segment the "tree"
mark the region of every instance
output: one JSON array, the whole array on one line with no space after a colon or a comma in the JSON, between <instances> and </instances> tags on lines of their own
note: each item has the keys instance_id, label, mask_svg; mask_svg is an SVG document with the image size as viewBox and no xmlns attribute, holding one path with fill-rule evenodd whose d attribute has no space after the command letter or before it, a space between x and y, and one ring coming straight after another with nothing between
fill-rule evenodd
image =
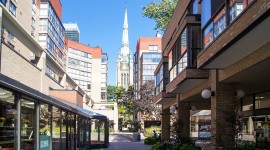
<instances>
[{"instance_id":1,"label":"tree","mask_svg":"<svg viewBox=\"0 0 270 150\"><path fill-rule=\"evenodd\" d=\"M135 106L137 111L140 112L145 112L149 113L155 111L156 107L154 103L153 104L154 92L154 81L146 81L141 87L139 92L140 98L135 101Z\"/></svg>"},{"instance_id":2,"label":"tree","mask_svg":"<svg viewBox=\"0 0 270 150\"><path fill-rule=\"evenodd\" d=\"M114 94L116 90L116 86L110 85L108 85L107 90L107 100L110 101L114 101L115 99L115 95Z\"/></svg>"},{"instance_id":3,"label":"tree","mask_svg":"<svg viewBox=\"0 0 270 150\"><path fill-rule=\"evenodd\" d=\"M119 99L121 99L123 96L123 94L125 90L122 86L117 86L115 90L114 95L115 98L117 103L118 103Z\"/></svg>"},{"instance_id":4,"label":"tree","mask_svg":"<svg viewBox=\"0 0 270 150\"><path fill-rule=\"evenodd\" d=\"M151 19L155 20L156 23L155 30L159 30L163 32L165 31L170 19L171 19L172 15L178 1L179 0L162 0L158 2L153 1L149 4L142 7L144 8L142 8L144 12L142 15Z\"/></svg>"}]
</instances>

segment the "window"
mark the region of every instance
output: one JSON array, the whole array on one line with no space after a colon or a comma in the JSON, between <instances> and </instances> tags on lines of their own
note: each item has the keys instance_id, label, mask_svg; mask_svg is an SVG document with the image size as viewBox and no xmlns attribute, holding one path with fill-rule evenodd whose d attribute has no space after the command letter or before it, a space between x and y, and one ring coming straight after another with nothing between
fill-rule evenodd
<instances>
[{"instance_id":1,"label":"window","mask_svg":"<svg viewBox=\"0 0 270 150\"><path fill-rule=\"evenodd\" d=\"M5 6L6 6L6 4L7 0L1 0L0 2Z\"/></svg>"},{"instance_id":2,"label":"window","mask_svg":"<svg viewBox=\"0 0 270 150\"><path fill-rule=\"evenodd\" d=\"M22 99L21 102L21 136L22 140L21 141L22 149L34 149L34 145L35 122L35 117L32 116L35 116L35 107L34 109L35 102Z\"/></svg>"},{"instance_id":3,"label":"window","mask_svg":"<svg viewBox=\"0 0 270 150\"><path fill-rule=\"evenodd\" d=\"M17 105L15 101L15 98L12 92L8 91L4 89L0 88L0 129L1 137L0 135L1 145L2 149L5 148L15 149L15 140L17 143L17 138L15 138L15 135L18 134L16 129L17 129L16 125L17 126L16 122L18 122L17 111L18 106Z\"/></svg>"},{"instance_id":4,"label":"window","mask_svg":"<svg viewBox=\"0 0 270 150\"><path fill-rule=\"evenodd\" d=\"M59 82L59 77L50 67L46 66L46 68L45 73L56 81Z\"/></svg>"},{"instance_id":5,"label":"window","mask_svg":"<svg viewBox=\"0 0 270 150\"><path fill-rule=\"evenodd\" d=\"M10 13L14 16L16 16L16 6L10 1L9 9Z\"/></svg>"},{"instance_id":6,"label":"window","mask_svg":"<svg viewBox=\"0 0 270 150\"><path fill-rule=\"evenodd\" d=\"M226 10L225 6L217 15L214 19L213 21L214 31L214 38L216 38L226 27L226 22L225 11L226 13L225 8Z\"/></svg>"},{"instance_id":7,"label":"window","mask_svg":"<svg viewBox=\"0 0 270 150\"><path fill-rule=\"evenodd\" d=\"M52 127L51 125L52 115L51 111L52 109L50 105L46 104L42 103L44 104L40 104L40 119L39 130L40 137L39 139L40 141L39 146L40 144L40 149L50 149L50 146L52 142L51 139Z\"/></svg>"},{"instance_id":8,"label":"window","mask_svg":"<svg viewBox=\"0 0 270 150\"><path fill-rule=\"evenodd\" d=\"M14 41L15 41L15 37L13 35L13 33L12 35L9 31L8 34L9 39L13 40Z\"/></svg>"},{"instance_id":9,"label":"window","mask_svg":"<svg viewBox=\"0 0 270 150\"><path fill-rule=\"evenodd\" d=\"M202 0L201 5L202 10L201 11L201 26L203 27L208 21L211 17L211 0Z\"/></svg>"},{"instance_id":10,"label":"window","mask_svg":"<svg viewBox=\"0 0 270 150\"><path fill-rule=\"evenodd\" d=\"M157 51L158 49L158 45L149 45L149 51Z\"/></svg>"},{"instance_id":11,"label":"window","mask_svg":"<svg viewBox=\"0 0 270 150\"><path fill-rule=\"evenodd\" d=\"M243 0L238 1L240 0L235 1L237 0L230 0L230 22L232 22L243 10L244 9Z\"/></svg>"}]
</instances>

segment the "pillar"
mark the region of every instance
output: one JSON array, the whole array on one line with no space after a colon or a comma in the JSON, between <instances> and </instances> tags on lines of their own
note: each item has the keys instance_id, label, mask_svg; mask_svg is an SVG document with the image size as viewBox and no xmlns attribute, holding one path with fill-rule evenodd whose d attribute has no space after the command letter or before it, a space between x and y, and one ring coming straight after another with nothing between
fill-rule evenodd
<instances>
[{"instance_id":1,"label":"pillar","mask_svg":"<svg viewBox=\"0 0 270 150\"><path fill-rule=\"evenodd\" d=\"M189 138L190 136L190 107L188 103L186 102L181 102L180 99L180 94L178 94L177 97L177 118L179 129L179 137L182 138L180 137L185 137Z\"/></svg>"},{"instance_id":2,"label":"pillar","mask_svg":"<svg viewBox=\"0 0 270 150\"><path fill-rule=\"evenodd\" d=\"M118 131L118 127L119 123L118 120L119 122L118 113L118 107L117 103L114 103L114 113L113 111L114 115L113 114L114 118L113 117L114 121L113 119L114 127L113 125L114 131Z\"/></svg>"},{"instance_id":3,"label":"pillar","mask_svg":"<svg viewBox=\"0 0 270 150\"><path fill-rule=\"evenodd\" d=\"M169 108L165 109L164 110L162 105L161 122L161 138L162 140L166 140L170 139L170 112Z\"/></svg>"},{"instance_id":4,"label":"pillar","mask_svg":"<svg viewBox=\"0 0 270 150\"><path fill-rule=\"evenodd\" d=\"M232 85L231 84L223 83L218 82L218 71L216 70L211 70L210 73L210 79L211 91L215 93L215 95L212 95L211 98L211 142L213 147L211 148L215 149L217 147L222 147L225 149L230 148L234 146L234 133L235 101L235 91Z\"/></svg>"}]
</instances>

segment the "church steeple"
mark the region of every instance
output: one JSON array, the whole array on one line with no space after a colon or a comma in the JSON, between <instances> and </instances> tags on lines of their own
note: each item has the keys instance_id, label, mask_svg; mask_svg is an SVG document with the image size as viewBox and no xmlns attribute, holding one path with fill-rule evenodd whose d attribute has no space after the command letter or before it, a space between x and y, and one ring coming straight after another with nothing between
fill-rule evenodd
<instances>
[{"instance_id":1,"label":"church steeple","mask_svg":"<svg viewBox=\"0 0 270 150\"><path fill-rule=\"evenodd\" d=\"M120 50L118 54L117 65L117 77L116 86L122 86L127 89L130 85L133 85L133 57L132 52L129 47L128 28L128 21L127 6L125 6L125 11L123 29L122 42Z\"/></svg>"},{"instance_id":2,"label":"church steeple","mask_svg":"<svg viewBox=\"0 0 270 150\"><path fill-rule=\"evenodd\" d=\"M127 6L125 6L125 13L124 20L123 29L122 42L121 53L124 55L128 54L130 49L129 50L129 45L128 30L128 21L127 10Z\"/></svg>"}]
</instances>

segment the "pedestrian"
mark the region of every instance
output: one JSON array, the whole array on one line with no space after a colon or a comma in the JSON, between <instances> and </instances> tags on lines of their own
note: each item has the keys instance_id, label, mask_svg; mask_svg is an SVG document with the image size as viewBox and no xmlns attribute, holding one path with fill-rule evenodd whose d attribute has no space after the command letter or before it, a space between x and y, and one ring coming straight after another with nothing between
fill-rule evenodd
<instances>
[{"instance_id":1,"label":"pedestrian","mask_svg":"<svg viewBox=\"0 0 270 150\"><path fill-rule=\"evenodd\" d=\"M153 130L152 134L151 132L151 137L157 138L157 134L155 130Z\"/></svg>"}]
</instances>

